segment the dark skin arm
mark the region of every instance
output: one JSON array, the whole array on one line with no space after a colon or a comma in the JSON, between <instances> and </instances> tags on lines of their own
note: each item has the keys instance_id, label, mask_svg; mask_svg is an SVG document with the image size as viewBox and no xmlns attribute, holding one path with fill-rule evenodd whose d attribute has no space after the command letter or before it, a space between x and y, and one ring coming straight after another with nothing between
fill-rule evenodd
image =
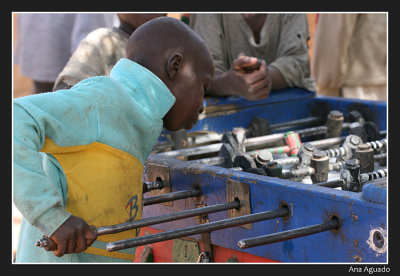
<instances>
[{"instance_id":1,"label":"dark skin arm","mask_svg":"<svg viewBox=\"0 0 400 276\"><path fill-rule=\"evenodd\" d=\"M256 100L268 97L271 90L286 88L287 84L279 70L262 62L261 66L256 70L245 70L248 68L254 67L257 62L257 58L247 56L240 54L234 62L230 70L224 73L220 73L216 72L216 74L212 81L209 91L208 91L210 95L219 96L238 95L250 100ZM255 42L259 44L260 38L260 33L268 14L241 14L252 31Z\"/></svg>"},{"instance_id":2,"label":"dark skin arm","mask_svg":"<svg viewBox=\"0 0 400 276\"><path fill-rule=\"evenodd\" d=\"M65 255L63 254L77 253L81 252L87 249L96 240L97 236L93 228L88 225L84 220L78 217L71 215L50 237L55 243L57 245L57 249L53 251L53 254L58 257Z\"/></svg>"},{"instance_id":3,"label":"dark skin arm","mask_svg":"<svg viewBox=\"0 0 400 276\"><path fill-rule=\"evenodd\" d=\"M246 69L257 66L258 58L240 55L234 62L230 70L224 73L216 73L216 75L213 79L209 90L208 91L210 95L217 96L221 96L236 95L241 96L249 100L257 100L265 98L269 96L271 90L276 89L281 89L287 87L287 85L279 70L271 66L267 66L266 62L261 60L261 66L257 69L250 71Z\"/></svg>"}]
</instances>

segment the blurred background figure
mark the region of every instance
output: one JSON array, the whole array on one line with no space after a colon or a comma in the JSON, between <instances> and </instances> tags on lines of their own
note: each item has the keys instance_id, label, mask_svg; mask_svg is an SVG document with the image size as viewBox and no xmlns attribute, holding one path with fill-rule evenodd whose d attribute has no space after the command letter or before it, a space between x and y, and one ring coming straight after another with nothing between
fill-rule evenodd
<instances>
[{"instance_id":1,"label":"blurred background figure","mask_svg":"<svg viewBox=\"0 0 400 276\"><path fill-rule=\"evenodd\" d=\"M119 25L109 28L98 28L89 33L86 37L81 40L78 46L57 78L54 85L53 91L61 89L67 89L84 79L95 76L108 75L113 67L119 59L125 57L126 51L126 45L128 40L131 35L139 26L152 19L162 16L166 16L168 14L140 13L118 13Z\"/></svg>"},{"instance_id":2,"label":"blurred background figure","mask_svg":"<svg viewBox=\"0 0 400 276\"><path fill-rule=\"evenodd\" d=\"M271 90L293 87L299 87L315 92L315 84L310 75L310 62L308 48L308 42L310 38L307 16L306 14L264 14L260 13L250 14L222 14L190 14L189 24L205 41L214 58L216 73L210 89L207 93L214 96L227 96L238 95L250 100L255 100L268 97Z\"/></svg>"},{"instance_id":3,"label":"blurred background figure","mask_svg":"<svg viewBox=\"0 0 400 276\"><path fill-rule=\"evenodd\" d=\"M33 89L32 94L52 91L56 78L63 68L81 40L90 32L95 29L101 27L112 27L116 18L115 13L18 13L16 19L16 26L17 30L16 35L14 57L14 63L18 64L20 69L21 74L33 80Z\"/></svg>"},{"instance_id":4,"label":"blurred background figure","mask_svg":"<svg viewBox=\"0 0 400 276\"><path fill-rule=\"evenodd\" d=\"M347 13L343 14L337 13L333 14L323 13L318 16L317 25L314 38L313 53L311 66L313 79L314 77L316 81L318 94L329 96L340 96L350 98L387 101L387 15L384 13Z\"/></svg>"}]
</instances>

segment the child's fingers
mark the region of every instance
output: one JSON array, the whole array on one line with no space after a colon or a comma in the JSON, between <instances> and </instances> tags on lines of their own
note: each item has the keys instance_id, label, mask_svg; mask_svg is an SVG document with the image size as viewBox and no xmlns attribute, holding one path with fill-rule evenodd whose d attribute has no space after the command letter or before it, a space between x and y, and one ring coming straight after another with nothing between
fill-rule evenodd
<instances>
[{"instance_id":1,"label":"child's fingers","mask_svg":"<svg viewBox=\"0 0 400 276\"><path fill-rule=\"evenodd\" d=\"M93 226L88 226L90 227L86 227L85 232L85 236L87 244L87 247L91 246L92 243L97 239L96 228Z\"/></svg>"},{"instance_id":2,"label":"child's fingers","mask_svg":"<svg viewBox=\"0 0 400 276\"><path fill-rule=\"evenodd\" d=\"M76 246L77 236L75 232L73 235L72 234L68 240L67 244L67 248L66 253L71 253L75 252Z\"/></svg>"},{"instance_id":3,"label":"child's fingers","mask_svg":"<svg viewBox=\"0 0 400 276\"><path fill-rule=\"evenodd\" d=\"M60 257L64 255L67 251L67 246L68 248L67 242L66 240L62 240L60 241L56 241L57 245L57 249L53 251L53 254L58 257Z\"/></svg>"},{"instance_id":4,"label":"child's fingers","mask_svg":"<svg viewBox=\"0 0 400 276\"><path fill-rule=\"evenodd\" d=\"M87 246L87 242L84 234L82 233L77 235L76 244L75 248L74 253L78 253L83 251L86 250Z\"/></svg>"}]
</instances>

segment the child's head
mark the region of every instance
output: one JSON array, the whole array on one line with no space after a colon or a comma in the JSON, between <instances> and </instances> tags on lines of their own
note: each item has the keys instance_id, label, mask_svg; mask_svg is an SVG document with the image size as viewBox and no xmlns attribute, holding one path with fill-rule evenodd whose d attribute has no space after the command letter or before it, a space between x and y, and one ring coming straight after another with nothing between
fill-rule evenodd
<instances>
[{"instance_id":1,"label":"child's head","mask_svg":"<svg viewBox=\"0 0 400 276\"><path fill-rule=\"evenodd\" d=\"M144 24L135 31L128 41L126 54L127 58L147 68L160 78L165 84L176 98L176 102L163 119L165 128L170 131L174 131L182 129L191 129L198 119L199 113L203 112L204 108L203 103L205 90L210 86L212 78L214 74L214 65L212 57L208 49L203 40L184 23L176 19L169 17L161 17L149 21Z\"/></svg>"},{"instance_id":2,"label":"child's head","mask_svg":"<svg viewBox=\"0 0 400 276\"><path fill-rule=\"evenodd\" d=\"M150 13L117 13L117 15L120 21L125 23L129 25L134 29L138 28L140 26L146 22L152 19L167 15L164 13L156 13L158 14Z\"/></svg>"}]
</instances>

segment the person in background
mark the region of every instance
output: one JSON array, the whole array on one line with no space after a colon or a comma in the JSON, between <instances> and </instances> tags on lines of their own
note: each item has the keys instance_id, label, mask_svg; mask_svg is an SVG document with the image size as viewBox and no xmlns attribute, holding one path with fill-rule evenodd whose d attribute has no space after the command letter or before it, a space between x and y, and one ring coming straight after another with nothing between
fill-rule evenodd
<instances>
[{"instance_id":1,"label":"person in background","mask_svg":"<svg viewBox=\"0 0 400 276\"><path fill-rule=\"evenodd\" d=\"M95 76L81 81L69 89L17 98L13 100L13 201L23 216L17 253L16 262L132 262L135 258L135 247L109 253L105 248L108 242L137 237L140 233L135 229L98 237L91 225L98 227L142 219L143 170L145 162L163 127L170 131L191 129L204 109L204 91L210 86L214 71L214 64L210 53L203 40L182 21L169 17L161 17L146 22L134 32L127 43L126 58L122 58L116 63L108 76ZM52 252L35 246L36 241L46 234L58 247Z\"/></svg>"},{"instance_id":2,"label":"person in background","mask_svg":"<svg viewBox=\"0 0 400 276\"><path fill-rule=\"evenodd\" d=\"M52 91L70 88L78 82L89 77L105 75L109 75L112 68L120 58L125 57L126 45L130 36L139 26L148 21L155 18L166 15L167 14L135 13L118 13L119 24L118 27L106 28L98 28L87 35L80 43L59 75L58 75Z\"/></svg>"},{"instance_id":3,"label":"person in background","mask_svg":"<svg viewBox=\"0 0 400 276\"><path fill-rule=\"evenodd\" d=\"M18 13L16 20L17 29L14 62L20 66L21 74L31 78L33 82L33 94L52 91L56 78L63 68L81 40L91 31L100 27L112 27L116 17L114 13Z\"/></svg>"},{"instance_id":4,"label":"person in background","mask_svg":"<svg viewBox=\"0 0 400 276\"><path fill-rule=\"evenodd\" d=\"M383 13L336 13L332 14L328 13L319 14L314 40L312 62L311 66L312 70L312 75L316 81L318 94L329 96L385 101L387 100L387 15Z\"/></svg>"},{"instance_id":5,"label":"person in background","mask_svg":"<svg viewBox=\"0 0 400 276\"><path fill-rule=\"evenodd\" d=\"M207 93L214 96L225 96L238 95L250 100L256 100L268 97L271 90L293 87L299 87L315 92L315 83L310 77L310 67L307 41L309 40L308 20L306 14L258 14L190 14L189 24L206 42L212 54L215 64L216 74Z\"/></svg>"}]
</instances>

